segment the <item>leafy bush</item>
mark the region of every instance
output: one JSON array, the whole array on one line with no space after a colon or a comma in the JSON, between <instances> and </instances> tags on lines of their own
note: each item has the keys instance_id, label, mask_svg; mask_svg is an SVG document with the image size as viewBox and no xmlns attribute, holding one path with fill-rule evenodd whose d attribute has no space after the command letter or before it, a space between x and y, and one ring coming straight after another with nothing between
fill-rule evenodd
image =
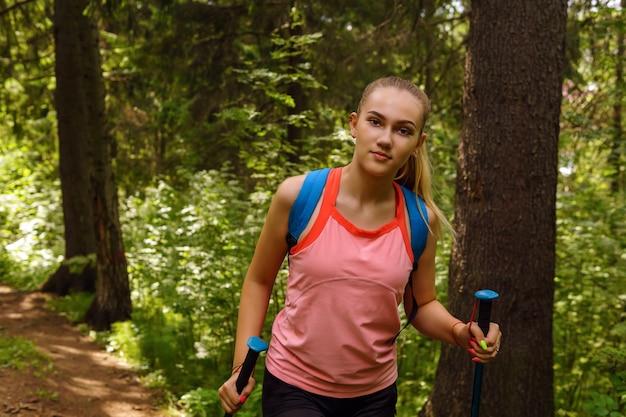
<instances>
[{"instance_id":1,"label":"leafy bush","mask_svg":"<svg viewBox=\"0 0 626 417\"><path fill-rule=\"evenodd\" d=\"M6 181L0 192L0 239L3 243L0 247L0 271L5 283L21 289L34 289L58 267L63 251L63 227L59 181L50 180L50 166L36 164L41 156L29 148L9 144L0 157L0 178Z\"/></svg>"},{"instance_id":2,"label":"leafy bush","mask_svg":"<svg viewBox=\"0 0 626 417\"><path fill-rule=\"evenodd\" d=\"M626 414L626 388L623 371L626 367L626 302L626 259L624 255L626 206L622 191L615 192L610 185L614 175L607 162L611 151L604 143L611 133L594 127L592 120L584 118L571 102L566 101L563 119L572 128L563 130L561 140L561 180L559 184L557 222L558 231L556 285L554 310L555 376L556 416L610 416ZM589 124L588 129L577 128L582 124Z\"/></svg>"}]
</instances>

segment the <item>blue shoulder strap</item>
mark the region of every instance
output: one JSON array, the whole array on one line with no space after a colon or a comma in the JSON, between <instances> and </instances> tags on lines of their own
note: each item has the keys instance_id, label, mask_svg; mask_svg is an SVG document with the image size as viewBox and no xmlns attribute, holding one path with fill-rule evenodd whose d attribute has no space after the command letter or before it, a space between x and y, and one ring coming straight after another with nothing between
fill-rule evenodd
<instances>
[{"instance_id":1,"label":"blue shoulder strap","mask_svg":"<svg viewBox=\"0 0 626 417\"><path fill-rule=\"evenodd\" d=\"M421 197L417 197L414 192L403 186L401 186L407 209L410 223L411 243L412 250L414 257L414 263L418 260L425 248L428 235L428 216L425 204Z\"/></svg>"},{"instance_id":2,"label":"blue shoulder strap","mask_svg":"<svg viewBox=\"0 0 626 417\"><path fill-rule=\"evenodd\" d=\"M294 246L309 221L318 202L326 183L330 168L326 168L319 170L311 171L306 176L301 189L290 212L288 222L288 241L292 241ZM428 234L428 217L425 204L421 197L417 197L414 192L403 186L401 186L409 216L411 237L411 245L415 264L421 255L425 248ZM418 202L420 206L418 210Z\"/></svg>"},{"instance_id":3,"label":"blue shoulder strap","mask_svg":"<svg viewBox=\"0 0 626 417\"><path fill-rule=\"evenodd\" d=\"M306 176L301 189L289 213L287 242L290 248L295 246L300 235L306 227L316 207L326 183L330 168L326 168L319 170L311 171Z\"/></svg>"},{"instance_id":4,"label":"blue shoulder strap","mask_svg":"<svg viewBox=\"0 0 626 417\"><path fill-rule=\"evenodd\" d=\"M414 258L412 270L409 275L408 280L408 284L413 292L412 277L413 273L417 270L418 261L425 248L429 230L428 227L428 216L425 204L422 198L417 196L414 192L403 186L401 186L408 212L410 226L411 240L411 246ZM407 328L416 317L418 310L418 304L412 291L412 306L406 323L389 343L394 344L397 338L403 330Z\"/></svg>"}]
</instances>

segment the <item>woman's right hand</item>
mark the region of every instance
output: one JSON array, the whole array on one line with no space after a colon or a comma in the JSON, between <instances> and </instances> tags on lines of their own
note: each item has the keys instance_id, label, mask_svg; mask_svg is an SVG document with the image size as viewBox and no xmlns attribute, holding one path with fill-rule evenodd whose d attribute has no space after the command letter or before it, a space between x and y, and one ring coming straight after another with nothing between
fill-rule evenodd
<instances>
[{"instance_id":1,"label":"woman's right hand","mask_svg":"<svg viewBox=\"0 0 626 417\"><path fill-rule=\"evenodd\" d=\"M239 395L236 388L236 381L239 375L239 372L234 372L232 376L218 389L218 393L222 407L226 413L234 414L240 409L245 401L251 393L256 383L255 379L251 376L249 379L247 384Z\"/></svg>"}]
</instances>

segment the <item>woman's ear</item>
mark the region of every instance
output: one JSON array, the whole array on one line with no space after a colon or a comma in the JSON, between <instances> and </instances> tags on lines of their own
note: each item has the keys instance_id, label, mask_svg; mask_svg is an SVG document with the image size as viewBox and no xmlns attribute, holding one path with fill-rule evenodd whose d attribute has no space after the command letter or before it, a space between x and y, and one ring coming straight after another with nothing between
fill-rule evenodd
<instances>
[{"instance_id":1,"label":"woman's ear","mask_svg":"<svg viewBox=\"0 0 626 417\"><path fill-rule=\"evenodd\" d=\"M419 139L415 149L414 153L416 156L418 152L425 142L427 135L426 133L422 133L420 139Z\"/></svg>"},{"instance_id":2,"label":"woman's ear","mask_svg":"<svg viewBox=\"0 0 626 417\"><path fill-rule=\"evenodd\" d=\"M354 138L356 138L356 128L358 117L355 111L350 114L349 126L350 125L351 136Z\"/></svg>"}]
</instances>

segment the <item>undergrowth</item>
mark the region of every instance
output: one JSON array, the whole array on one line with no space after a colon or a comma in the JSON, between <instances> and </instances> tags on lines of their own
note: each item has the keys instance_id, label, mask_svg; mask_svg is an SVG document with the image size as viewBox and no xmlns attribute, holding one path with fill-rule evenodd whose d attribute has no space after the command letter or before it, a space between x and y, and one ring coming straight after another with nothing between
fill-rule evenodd
<instances>
[{"instance_id":1,"label":"undergrowth","mask_svg":"<svg viewBox=\"0 0 626 417\"><path fill-rule=\"evenodd\" d=\"M29 340L17 337L0 337L0 369L5 368L15 369L19 371L29 368L33 369L36 376L44 378L45 375L53 370L53 363L52 358L41 353L33 342Z\"/></svg>"}]
</instances>

